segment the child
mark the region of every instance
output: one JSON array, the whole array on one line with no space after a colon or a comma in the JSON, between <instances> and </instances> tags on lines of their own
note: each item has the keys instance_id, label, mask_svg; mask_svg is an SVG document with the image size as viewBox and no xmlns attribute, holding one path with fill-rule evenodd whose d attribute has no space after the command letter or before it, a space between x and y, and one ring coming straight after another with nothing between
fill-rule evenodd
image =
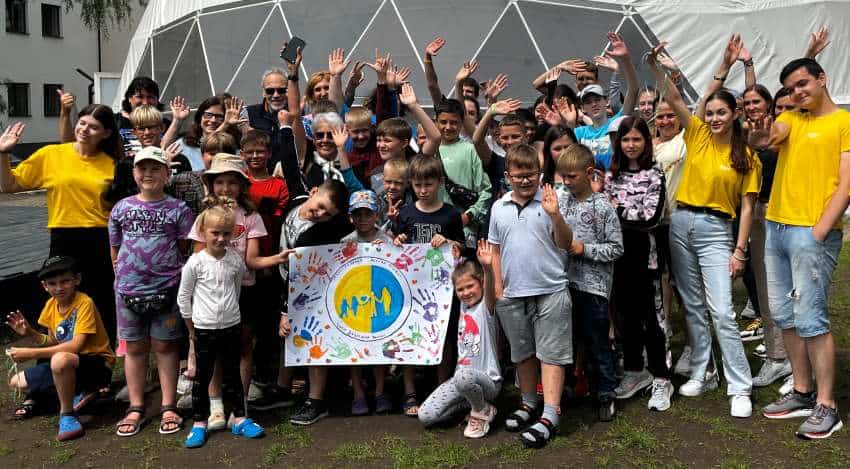
<instances>
[{"instance_id":1,"label":"child","mask_svg":"<svg viewBox=\"0 0 850 469\"><path fill-rule=\"evenodd\" d=\"M377 197L374 192L364 190L351 194L349 202L349 217L356 230L341 239L341 243L392 243L392 238L377 226L379 206ZM359 416L368 414L369 409L361 379L360 367L351 367L351 377L354 393L351 411L352 415ZM391 410L392 402L384 393L384 388L387 366L373 366L375 382L375 413L385 413Z\"/></svg>"},{"instance_id":2,"label":"child","mask_svg":"<svg viewBox=\"0 0 850 469\"><path fill-rule=\"evenodd\" d=\"M519 100L510 99L497 102L490 106L479 123L473 136L473 142L483 142L487 135L488 130L494 117L500 115L504 117L497 123L498 133L497 141L502 153L492 151L487 166L487 171L491 184L493 196L493 200L497 199L507 191L507 185L504 179L505 153L511 146L520 143L528 143L522 120L513 112L520 108L521 104Z\"/></svg>"},{"instance_id":3,"label":"child","mask_svg":"<svg viewBox=\"0 0 850 469\"><path fill-rule=\"evenodd\" d=\"M172 196L185 202L196 216L202 211L203 201L207 194L206 186L203 181L203 170L199 171L183 172L171 177L166 191ZM209 168L214 155L220 153L235 154L237 150L235 139L229 134L225 132L215 132L204 138L200 145L205 170Z\"/></svg>"},{"instance_id":4,"label":"child","mask_svg":"<svg viewBox=\"0 0 850 469\"><path fill-rule=\"evenodd\" d=\"M470 438L482 438L488 433L490 424L496 416L496 407L491 404L499 394L502 379L498 361L496 320L492 313L496 300L493 269L493 250L485 240L479 240L477 255L480 265L473 260L466 260L453 271L452 279L456 294L462 302L461 315L457 331L458 360L455 374L447 381L441 384L425 401L419 411L419 419L424 425L429 426L446 419L460 411L471 409L463 436Z\"/></svg>"},{"instance_id":5,"label":"child","mask_svg":"<svg viewBox=\"0 0 850 469\"><path fill-rule=\"evenodd\" d=\"M354 108L345 114L344 120L350 134L350 142L348 150L348 157L352 168L355 174L360 181L368 181L368 170L371 162L375 161L379 158L377 153L376 146L375 129L372 123L373 116L370 110L365 108Z\"/></svg>"},{"instance_id":6,"label":"child","mask_svg":"<svg viewBox=\"0 0 850 469\"><path fill-rule=\"evenodd\" d=\"M175 303L176 291L183 262L183 252L188 252L189 244L186 239L195 217L186 204L165 194L164 189L170 172L167 160L162 150L151 145L137 152L134 161L134 178L140 190L140 194L120 200L113 208L109 220L111 253L116 273L116 307L119 339L126 342L125 371L130 402L125 418L118 423L116 434L123 437L133 436L139 432L144 415L144 389L148 355L151 347L156 354L160 385L162 394L160 434L170 434L180 431L183 424L176 407L176 380L179 366L178 341L183 335Z\"/></svg>"},{"instance_id":7,"label":"child","mask_svg":"<svg viewBox=\"0 0 850 469\"><path fill-rule=\"evenodd\" d=\"M231 433L249 438L260 438L264 433L262 427L245 417L242 388L239 377L239 355L235 346L241 342L240 291L247 271L243 257L231 244L237 224L236 202L223 196L217 199L220 205L212 206L200 214L194 228L204 240L204 249L192 255L183 268L178 297L180 312L195 343L197 374L192 391L194 425L184 443L186 448L197 448L203 446L207 439L210 404L207 388L212 379L216 359L220 359L223 377L225 400L231 409Z\"/></svg>"},{"instance_id":8,"label":"child","mask_svg":"<svg viewBox=\"0 0 850 469\"><path fill-rule=\"evenodd\" d=\"M577 349L577 355L585 356L596 371L600 421L612 421L615 413L614 398L618 382L615 373L616 362L609 343L610 320L609 315L609 300L611 292L614 262L623 252L623 242L619 220L608 199L604 194L595 192L591 189L591 179L596 175L594 156L588 148L579 144L572 144L557 159L557 170L567 189L559 197L560 211L566 222L574 231L574 239L571 246L568 273L570 284L570 294L573 301L574 325L587 347L589 354Z\"/></svg>"},{"instance_id":9,"label":"child","mask_svg":"<svg viewBox=\"0 0 850 469\"><path fill-rule=\"evenodd\" d=\"M384 191L380 194L378 199L379 207L379 219L378 224L381 230L386 232L390 232L393 224L397 218L399 212L402 207L414 202L415 198L409 184L409 169L410 165L406 158L392 158L385 163L383 167L383 181Z\"/></svg>"},{"instance_id":10,"label":"child","mask_svg":"<svg viewBox=\"0 0 850 469\"><path fill-rule=\"evenodd\" d=\"M624 254L617 260L614 276L614 315L623 349L625 375L616 391L618 399L627 399L648 386L652 385L652 395L648 404L649 410L666 411L669 407L674 388L671 382L672 373L668 364L668 336L669 328L660 297L660 274L654 230L660 223L665 202L663 170L653 164L652 140L648 125L640 117L628 116L621 121L617 132L610 171L606 176L605 190L618 214L623 230ZM646 352L648 371L644 368L644 348Z\"/></svg>"},{"instance_id":11,"label":"child","mask_svg":"<svg viewBox=\"0 0 850 469\"><path fill-rule=\"evenodd\" d=\"M436 248L450 241L457 250L461 250L464 237L460 212L453 206L444 203L438 196L444 181L442 164L438 158L419 155L410 163L410 172L413 188L418 200L402 208L394 225L393 232L397 234L393 244L399 246L405 243L429 243ZM406 415L413 417L417 415L419 406L415 390L415 367L404 367L405 401L403 407ZM448 379L450 363L445 358L438 367L438 380L442 382ZM448 347L444 347L444 358L450 351Z\"/></svg>"},{"instance_id":12,"label":"child","mask_svg":"<svg viewBox=\"0 0 850 469\"><path fill-rule=\"evenodd\" d=\"M46 361L16 374L9 381L10 387L27 394L27 400L16 410L15 417L21 419L34 416L42 398L53 394L54 388L60 403L59 430L56 439L60 442L84 436L84 430L75 413L94 396L95 391L109 386L115 357L99 314L91 298L84 293L76 291L82 280L73 259L62 256L54 256L45 261L38 275L43 287L50 296L38 319L38 324L48 329L48 334L42 334L31 327L19 310L7 315L7 323L17 334L28 337L38 347L11 347L6 354L18 364L33 359Z\"/></svg>"},{"instance_id":13,"label":"child","mask_svg":"<svg viewBox=\"0 0 850 469\"><path fill-rule=\"evenodd\" d=\"M539 183L541 168L536 149L527 145L516 145L507 152L506 177L514 189L493 204L488 240L494 247L494 253L504 287L496 312L510 345L512 362L516 363L523 404L506 419L506 428L510 431L522 431L520 439L526 446L541 448L555 435L559 419L558 415L565 373L564 367L572 362L571 301L567 287L568 278L565 266L565 257L572 244L572 231L561 216L555 191L548 185L541 189ZM538 366L542 367L544 402L542 416L534 422L538 412Z\"/></svg>"}]
</instances>

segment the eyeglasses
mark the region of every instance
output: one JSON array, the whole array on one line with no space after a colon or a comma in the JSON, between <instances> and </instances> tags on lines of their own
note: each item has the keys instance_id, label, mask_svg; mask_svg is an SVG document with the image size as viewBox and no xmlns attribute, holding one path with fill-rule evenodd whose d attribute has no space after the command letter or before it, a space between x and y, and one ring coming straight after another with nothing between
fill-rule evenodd
<instances>
[{"instance_id":1,"label":"eyeglasses","mask_svg":"<svg viewBox=\"0 0 850 469\"><path fill-rule=\"evenodd\" d=\"M214 113L207 111L206 111L201 115L205 118L211 120L224 120L225 116L224 114L220 114Z\"/></svg>"},{"instance_id":2,"label":"eyeglasses","mask_svg":"<svg viewBox=\"0 0 850 469\"><path fill-rule=\"evenodd\" d=\"M287 91L287 87L283 87L279 88L265 88L264 90L265 94L269 96L274 96L276 92L279 95L285 95Z\"/></svg>"},{"instance_id":3,"label":"eyeglasses","mask_svg":"<svg viewBox=\"0 0 850 469\"><path fill-rule=\"evenodd\" d=\"M333 139L333 135L332 132L314 132L314 140L328 140Z\"/></svg>"},{"instance_id":4,"label":"eyeglasses","mask_svg":"<svg viewBox=\"0 0 850 469\"><path fill-rule=\"evenodd\" d=\"M155 124L157 125L143 126L139 126L133 127L134 131L141 133L148 132L157 132L159 129L159 124Z\"/></svg>"},{"instance_id":5,"label":"eyeglasses","mask_svg":"<svg viewBox=\"0 0 850 469\"><path fill-rule=\"evenodd\" d=\"M514 182L520 183L525 181L532 182L538 178L539 173L532 173L518 174L514 175L509 173L508 175L510 179Z\"/></svg>"}]
</instances>

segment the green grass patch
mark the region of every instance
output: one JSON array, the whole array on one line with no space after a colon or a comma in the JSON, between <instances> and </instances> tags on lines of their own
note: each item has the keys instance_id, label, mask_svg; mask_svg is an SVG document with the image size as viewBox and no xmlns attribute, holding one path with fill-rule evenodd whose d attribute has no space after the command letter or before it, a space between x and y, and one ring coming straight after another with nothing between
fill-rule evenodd
<instances>
[{"instance_id":1,"label":"green grass patch","mask_svg":"<svg viewBox=\"0 0 850 469\"><path fill-rule=\"evenodd\" d=\"M514 441L504 441L492 446L484 446L478 452L478 456L482 458L493 457L501 464L525 463L534 453L534 451L525 447L521 443ZM558 440L557 437L553 442Z\"/></svg>"},{"instance_id":2,"label":"green grass patch","mask_svg":"<svg viewBox=\"0 0 850 469\"><path fill-rule=\"evenodd\" d=\"M182 444L180 440L176 438L160 437L151 437L147 436L142 438L138 437L132 439L127 443L120 447L134 456L148 456L151 451L156 450L172 450L182 448Z\"/></svg>"},{"instance_id":3,"label":"green grass patch","mask_svg":"<svg viewBox=\"0 0 850 469\"><path fill-rule=\"evenodd\" d=\"M650 427L643 425L629 422L622 418L615 419L610 428L606 433L606 437L602 443L603 446L623 451L630 450L636 450L646 452L656 452L662 449L662 445Z\"/></svg>"},{"instance_id":4,"label":"green grass patch","mask_svg":"<svg viewBox=\"0 0 850 469\"><path fill-rule=\"evenodd\" d=\"M441 440L436 432L427 432L420 446L411 446L401 437L387 435L380 439L386 454L392 459L394 467L403 468L430 467L461 467L470 465L478 459L478 455L473 449L458 443Z\"/></svg>"},{"instance_id":5,"label":"green grass patch","mask_svg":"<svg viewBox=\"0 0 850 469\"><path fill-rule=\"evenodd\" d=\"M57 450L50 458L50 461L55 464L64 464L70 461L77 453L77 447L68 447Z\"/></svg>"},{"instance_id":6,"label":"green grass patch","mask_svg":"<svg viewBox=\"0 0 850 469\"><path fill-rule=\"evenodd\" d=\"M14 453L14 449L0 443L0 456L6 456L11 454Z\"/></svg>"},{"instance_id":7,"label":"green grass patch","mask_svg":"<svg viewBox=\"0 0 850 469\"><path fill-rule=\"evenodd\" d=\"M351 461L363 461L376 459L380 457L378 452L373 444L368 442L349 442L341 445L331 452L330 456L335 459Z\"/></svg>"},{"instance_id":8,"label":"green grass patch","mask_svg":"<svg viewBox=\"0 0 850 469\"><path fill-rule=\"evenodd\" d=\"M271 429L271 433L284 439L292 447L304 448L308 446L312 443L312 439L303 427L296 426L287 421L276 425Z\"/></svg>"}]
</instances>

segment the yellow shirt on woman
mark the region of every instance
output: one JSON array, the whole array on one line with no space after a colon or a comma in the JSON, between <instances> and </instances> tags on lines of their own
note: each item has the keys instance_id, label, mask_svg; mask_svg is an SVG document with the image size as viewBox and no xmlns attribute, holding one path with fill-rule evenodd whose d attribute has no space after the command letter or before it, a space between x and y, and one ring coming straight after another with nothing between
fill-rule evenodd
<instances>
[{"instance_id":1,"label":"yellow shirt on woman","mask_svg":"<svg viewBox=\"0 0 850 469\"><path fill-rule=\"evenodd\" d=\"M75 151L72 143L43 146L21 163L12 171L16 183L25 190L47 189L48 228L82 228L107 227L109 211L100 196L113 180L115 161L103 152L94 156L84 157Z\"/></svg>"},{"instance_id":2,"label":"yellow shirt on woman","mask_svg":"<svg viewBox=\"0 0 850 469\"><path fill-rule=\"evenodd\" d=\"M839 182L839 172L840 152L850 152L850 112L841 109L827 115L817 117L797 112L783 112L776 120L790 127L790 132L787 138L782 144L779 152L772 190L766 218L777 223L800 226L814 226L821 217ZM839 219L836 228L841 224Z\"/></svg>"},{"instance_id":3,"label":"yellow shirt on woman","mask_svg":"<svg viewBox=\"0 0 850 469\"><path fill-rule=\"evenodd\" d=\"M731 144L718 144L714 141L709 125L692 115L683 136L687 149L687 157L684 161L681 178L676 195L676 202L690 206L707 208L728 214L734 219L743 194L759 193L761 178L761 163L747 148L747 153L751 163L751 170L746 174L741 174L731 166Z\"/></svg>"}]
</instances>

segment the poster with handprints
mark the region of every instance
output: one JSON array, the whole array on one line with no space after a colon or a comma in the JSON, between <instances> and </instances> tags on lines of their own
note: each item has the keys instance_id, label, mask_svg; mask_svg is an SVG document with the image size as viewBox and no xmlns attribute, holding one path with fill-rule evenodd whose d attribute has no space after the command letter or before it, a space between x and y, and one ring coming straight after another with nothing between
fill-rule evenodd
<instances>
[{"instance_id":1,"label":"poster with handprints","mask_svg":"<svg viewBox=\"0 0 850 469\"><path fill-rule=\"evenodd\" d=\"M436 249L427 244L414 244L398 247L386 244L349 243L296 249L296 253L290 256L288 307L291 331L285 342L285 366L394 364L431 365L440 363L449 320L452 298L451 272L453 268L453 259L449 245Z\"/></svg>"}]
</instances>

